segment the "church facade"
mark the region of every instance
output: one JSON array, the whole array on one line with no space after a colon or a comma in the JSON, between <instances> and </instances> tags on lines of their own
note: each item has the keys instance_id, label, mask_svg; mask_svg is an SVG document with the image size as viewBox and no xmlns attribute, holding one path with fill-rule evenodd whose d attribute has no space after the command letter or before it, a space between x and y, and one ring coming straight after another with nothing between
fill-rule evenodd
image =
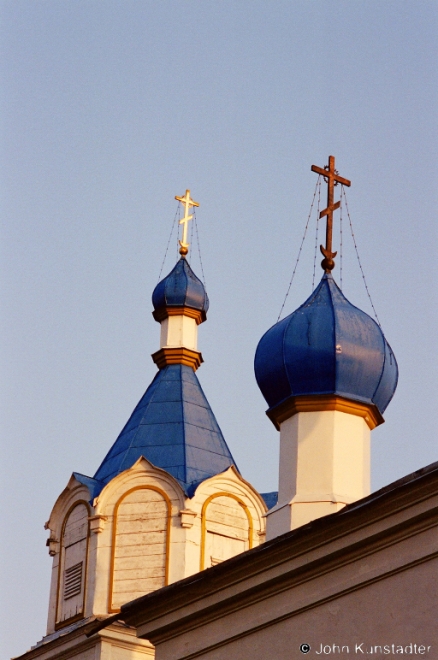
<instances>
[{"instance_id":1,"label":"church facade","mask_svg":"<svg viewBox=\"0 0 438 660\"><path fill-rule=\"evenodd\" d=\"M86 635L87 625L117 615L123 604L213 566L262 543L265 538L267 502L240 474L196 374L204 358L197 349L198 326L206 320L209 302L204 286L192 270L186 258L188 250L186 227L193 201L188 190L179 200L185 204L184 231L180 246L181 257L168 276L159 283L153 293L153 317L160 325L160 348L152 356L158 372L93 477L74 473L56 502L46 526L49 532L48 546L52 567L47 633L23 658L110 658L130 659L154 656L151 642L137 639L132 629L122 623L115 623L90 640Z\"/></svg>"},{"instance_id":2,"label":"church facade","mask_svg":"<svg viewBox=\"0 0 438 660\"><path fill-rule=\"evenodd\" d=\"M74 473L55 504L47 525L49 553L53 561L47 633L22 659L138 660L156 655L157 660L297 658L304 654L384 655L417 653L424 656L438 650L438 641L429 628L437 601L438 511L438 464L370 495L370 433L380 423L398 384L397 361L379 325L347 300L333 278L332 228L335 184L351 185L337 173L332 155L326 168L311 168L327 181L327 228L322 265L324 273L319 286L297 310L267 331L260 341L255 358L256 380L269 406L267 414L280 433L279 493L260 494L241 476L195 373L203 359L197 348L197 329L206 319L209 303L205 288L188 263L187 223L195 203L188 192L178 199L185 209L179 261L153 291L153 317L160 325L160 349L151 355L158 368L157 374L93 477Z\"/></svg>"},{"instance_id":3,"label":"church facade","mask_svg":"<svg viewBox=\"0 0 438 660\"><path fill-rule=\"evenodd\" d=\"M156 660L264 660L271 657L280 660L333 656L347 659L370 658L374 659L423 657L434 660L438 654L437 606L438 602L438 462L333 513L315 520L200 574L198 579L189 578L122 607L121 619L136 628L139 637L151 640L156 647Z\"/></svg>"}]
</instances>

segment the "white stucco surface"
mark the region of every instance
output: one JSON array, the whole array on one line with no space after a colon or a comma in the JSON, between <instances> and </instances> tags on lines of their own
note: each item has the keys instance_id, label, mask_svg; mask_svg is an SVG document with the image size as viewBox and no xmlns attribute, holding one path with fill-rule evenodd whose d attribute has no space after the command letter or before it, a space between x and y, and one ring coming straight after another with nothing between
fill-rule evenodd
<instances>
[{"instance_id":1,"label":"white stucco surface","mask_svg":"<svg viewBox=\"0 0 438 660\"><path fill-rule=\"evenodd\" d=\"M160 343L160 348L165 348L184 347L193 350L197 350L197 325L195 319L181 314L168 317L161 322Z\"/></svg>"},{"instance_id":2,"label":"white stucco surface","mask_svg":"<svg viewBox=\"0 0 438 660\"><path fill-rule=\"evenodd\" d=\"M362 417L334 410L332 411L299 412L280 424L279 502L267 516L267 538L270 539L324 515L335 512L347 504L368 495L370 491L370 429Z\"/></svg>"}]
</instances>

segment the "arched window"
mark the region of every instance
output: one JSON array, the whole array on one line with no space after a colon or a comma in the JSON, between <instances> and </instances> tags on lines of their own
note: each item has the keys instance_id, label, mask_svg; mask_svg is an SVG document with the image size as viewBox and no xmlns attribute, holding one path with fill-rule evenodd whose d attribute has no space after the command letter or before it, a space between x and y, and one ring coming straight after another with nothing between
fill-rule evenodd
<instances>
[{"instance_id":1,"label":"arched window","mask_svg":"<svg viewBox=\"0 0 438 660\"><path fill-rule=\"evenodd\" d=\"M88 523L89 511L87 503L79 502L74 505L65 517L62 529L58 578L58 590L56 623L58 627L82 617L84 612L88 543Z\"/></svg>"},{"instance_id":2,"label":"arched window","mask_svg":"<svg viewBox=\"0 0 438 660\"><path fill-rule=\"evenodd\" d=\"M115 508L113 531L112 564L110 582L109 611L118 611L122 604L155 590L167 584L169 536L170 532L170 501L165 493L155 487L147 486L133 489L127 493L120 499Z\"/></svg>"},{"instance_id":3,"label":"arched window","mask_svg":"<svg viewBox=\"0 0 438 660\"><path fill-rule=\"evenodd\" d=\"M247 506L236 495L225 493L217 493L210 496L204 503L201 516L202 516L201 560L200 567L201 571L236 555L252 547L252 519Z\"/></svg>"}]
</instances>

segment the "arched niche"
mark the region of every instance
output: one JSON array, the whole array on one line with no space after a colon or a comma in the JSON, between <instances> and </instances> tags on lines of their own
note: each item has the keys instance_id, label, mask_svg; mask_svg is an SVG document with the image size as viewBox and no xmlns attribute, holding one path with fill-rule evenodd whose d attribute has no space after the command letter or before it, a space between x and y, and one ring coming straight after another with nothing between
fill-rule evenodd
<instances>
[{"instance_id":1,"label":"arched niche","mask_svg":"<svg viewBox=\"0 0 438 660\"><path fill-rule=\"evenodd\" d=\"M88 549L88 540L89 534L88 529L89 507L87 502L79 501L72 505L63 521L60 544L60 558L58 572L57 599L56 608L56 629L83 617L86 585Z\"/></svg>"},{"instance_id":2,"label":"arched niche","mask_svg":"<svg viewBox=\"0 0 438 660\"><path fill-rule=\"evenodd\" d=\"M231 493L220 492L210 495L203 504L201 516L201 546L200 569L208 568L251 548L253 544L253 521L247 505L237 496Z\"/></svg>"},{"instance_id":3,"label":"arched niche","mask_svg":"<svg viewBox=\"0 0 438 660\"><path fill-rule=\"evenodd\" d=\"M138 486L130 490L119 499L115 507L112 540L112 552L110 576L109 611L117 612L122 604L160 588L168 583L169 547L171 505L167 494L156 486Z\"/></svg>"}]
</instances>

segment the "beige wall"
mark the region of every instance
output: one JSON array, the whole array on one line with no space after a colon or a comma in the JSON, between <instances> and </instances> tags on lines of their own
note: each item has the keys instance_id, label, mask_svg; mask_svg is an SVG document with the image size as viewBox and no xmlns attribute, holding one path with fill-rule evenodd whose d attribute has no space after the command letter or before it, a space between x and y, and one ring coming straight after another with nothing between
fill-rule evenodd
<instances>
[{"instance_id":1,"label":"beige wall","mask_svg":"<svg viewBox=\"0 0 438 660\"><path fill-rule=\"evenodd\" d=\"M412 655L438 659L438 627L436 621L438 606L438 463L422 476L414 475L343 509L212 568L192 581L188 580L156 592L142 602L124 606L121 615L126 622L137 627L137 634L155 644L157 660L192 660L196 658L212 660L291 660L339 655L346 658L408 656L412 644ZM307 655L300 652L300 644L310 644L311 650Z\"/></svg>"},{"instance_id":2,"label":"beige wall","mask_svg":"<svg viewBox=\"0 0 438 660\"><path fill-rule=\"evenodd\" d=\"M371 584L351 593L344 594L301 612L290 613L295 600L306 601L306 596L297 592L312 589L309 585L260 602L255 606L231 614L185 635L182 648L182 638L177 638L157 647L156 660L182 660L187 657L214 660L266 660L270 658L277 660L324 657L327 653L315 653L323 646L336 644L350 647L342 653L335 651L328 655L338 655L346 658L361 657L361 651L355 652L355 644L363 644L363 649L369 650L371 646L393 644L406 646L411 643L432 647L427 657L434 660L438 657L438 635L436 621L438 558ZM304 643L311 645L311 651L306 655L300 653L299 646Z\"/></svg>"}]
</instances>

